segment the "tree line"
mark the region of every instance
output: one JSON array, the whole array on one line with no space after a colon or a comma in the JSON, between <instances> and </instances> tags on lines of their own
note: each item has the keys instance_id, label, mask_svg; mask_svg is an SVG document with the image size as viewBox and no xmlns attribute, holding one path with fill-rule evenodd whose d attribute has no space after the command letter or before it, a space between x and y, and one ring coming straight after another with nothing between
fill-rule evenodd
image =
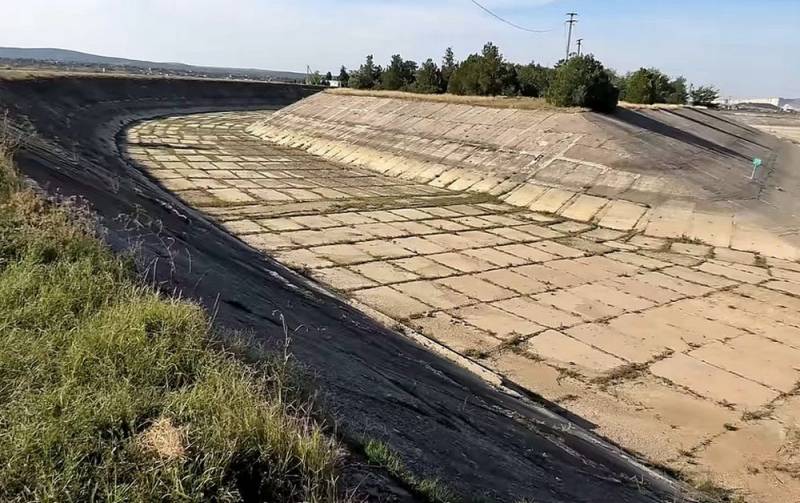
<instances>
[{"instance_id":1,"label":"tree line","mask_svg":"<svg viewBox=\"0 0 800 503\"><path fill-rule=\"evenodd\" d=\"M421 64L395 54L385 67L375 63L373 55L368 55L365 61L357 70L349 71L343 65L338 76L339 86L360 89L394 90L430 94L449 93L459 95L540 97L557 106L580 106L603 112L611 112L620 100L636 103L666 103L685 104L691 100L694 104L710 105L718 96L717 90L709 85L687 90L686 78L680 77L672 79L655 68L643 69L622 76L607 68L592 55L573 56L550 67L533 62L523 65L510 62L505 59L497 46L488 41L480 53L470 54L464 61L457 61L451 48L447 49L439 65L431 57ZM319 81L332 80L329 72L323 79L317 74Z\"/></svg>"}]
</instances>

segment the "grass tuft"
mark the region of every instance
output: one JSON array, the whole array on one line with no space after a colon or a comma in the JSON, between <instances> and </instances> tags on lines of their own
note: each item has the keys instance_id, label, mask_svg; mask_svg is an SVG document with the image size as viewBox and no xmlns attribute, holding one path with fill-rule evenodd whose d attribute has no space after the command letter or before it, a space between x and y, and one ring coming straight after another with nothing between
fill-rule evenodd
<instances>
[{"instance_id":1,"label":"grass tuft","mask_svg":"<svg viewBox=\"0 0 800 503\"><path fill-rule=\"evenodd\" d=\"M425 501L431 503L455 503L461 500L437 478L418 478L408 470L401 458L384 443L370 438L364 446L364 452L369 462L385 469L396 479L403 482Z\"/></svg>"},{"instance_id":2,"label":"grass tuft","mask_svg":"<svg viewBox=\"0 0 800 503\"><path fill-rule=\"evenodd\" d=\"M241 357L212 336L205 312L196 304L164 297L139 283L130 261L111 253L96 236L91 222L83 221L73 208L47 202L25 187L11 166L10 152L0 149L0 455L0 501L99 501L116 502L185 501L337 501L338 447L314 418L295 378L295 371L284 357L250 359Z\"/></svg>"}]
</instances>

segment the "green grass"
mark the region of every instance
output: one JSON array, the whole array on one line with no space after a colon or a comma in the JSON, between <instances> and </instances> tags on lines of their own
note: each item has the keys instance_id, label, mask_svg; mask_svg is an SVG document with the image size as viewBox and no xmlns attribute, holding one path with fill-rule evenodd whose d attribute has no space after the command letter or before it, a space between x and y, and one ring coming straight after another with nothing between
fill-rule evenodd
<instances>
[{"instance_id":1,"label":"green grass","mask_svg":"<svg viewBox=\"0 0 800 503\"><path fill-rule=\"evenodd\" d=\"M370 438L364 445L364 452L368 461L387 470L392 477L405 483L412 490L425 501L432 503L456 503L461 500L436 478L418 478L407 469L401 458L384 443Z\"/></svg>"},{"instance_id":2,"label":"green grass","mask_svg":"<svg viewBox=\"0 0 800 503\"><path fill-rule=\"evenodd\" d=\"M282 357L245 360L213 336L205 312L193 303L164 297L140 284L129 261L111 253L94 235L90 219L68 206L51 204L23 187L11 168L8 152L0 151L0 500L58 502L80 501L133 502L170 501L336 501L337 445L314 419L293 368Z\"/></svg>"}]
</instances>

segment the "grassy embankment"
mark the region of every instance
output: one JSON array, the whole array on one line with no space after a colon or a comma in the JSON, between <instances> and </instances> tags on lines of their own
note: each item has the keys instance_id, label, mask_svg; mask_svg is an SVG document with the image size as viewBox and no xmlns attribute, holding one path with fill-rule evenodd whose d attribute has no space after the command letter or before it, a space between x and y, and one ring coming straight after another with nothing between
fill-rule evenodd
<instances>
[{"instance_id":1,"label":"grassy embankment","mask_svg":"<svg viewBox=\"0 0 800 503\"><path fill-rule=\"evenodd\" d=\"M193 303L164 297L139 283L129 261L111 253L95 236L91 222L67 205L49 203L22 185L12 168L8 150L0 151L0 501L336 501L337 446L312 417L292 367L282 358L244 360L214 338L204 311Z\"/></svg>"}]
</instances>

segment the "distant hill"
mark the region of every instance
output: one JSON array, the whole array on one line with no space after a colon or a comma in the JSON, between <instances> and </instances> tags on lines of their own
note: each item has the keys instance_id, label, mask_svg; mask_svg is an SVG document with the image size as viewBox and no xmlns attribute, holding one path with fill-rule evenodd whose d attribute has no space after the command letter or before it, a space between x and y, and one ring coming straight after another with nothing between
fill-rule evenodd
<instances>
[{"instance_id":1,"label":"distant hill","mask_svg":"<svg viewBox=\"0 0 800 503\"><path fill-rule=\"evenodd\" d=\"M172 62L155 62L103 56L69 50L54 48L22 48L0 47L0 59L11 60L27 60L58 64L137 68L144 70L158 70L190 74L204 74L213 76L232 75L262 79L289 80L305 80L305 73L254 69L197 66Z\"/></svg>"}]
</instances>

